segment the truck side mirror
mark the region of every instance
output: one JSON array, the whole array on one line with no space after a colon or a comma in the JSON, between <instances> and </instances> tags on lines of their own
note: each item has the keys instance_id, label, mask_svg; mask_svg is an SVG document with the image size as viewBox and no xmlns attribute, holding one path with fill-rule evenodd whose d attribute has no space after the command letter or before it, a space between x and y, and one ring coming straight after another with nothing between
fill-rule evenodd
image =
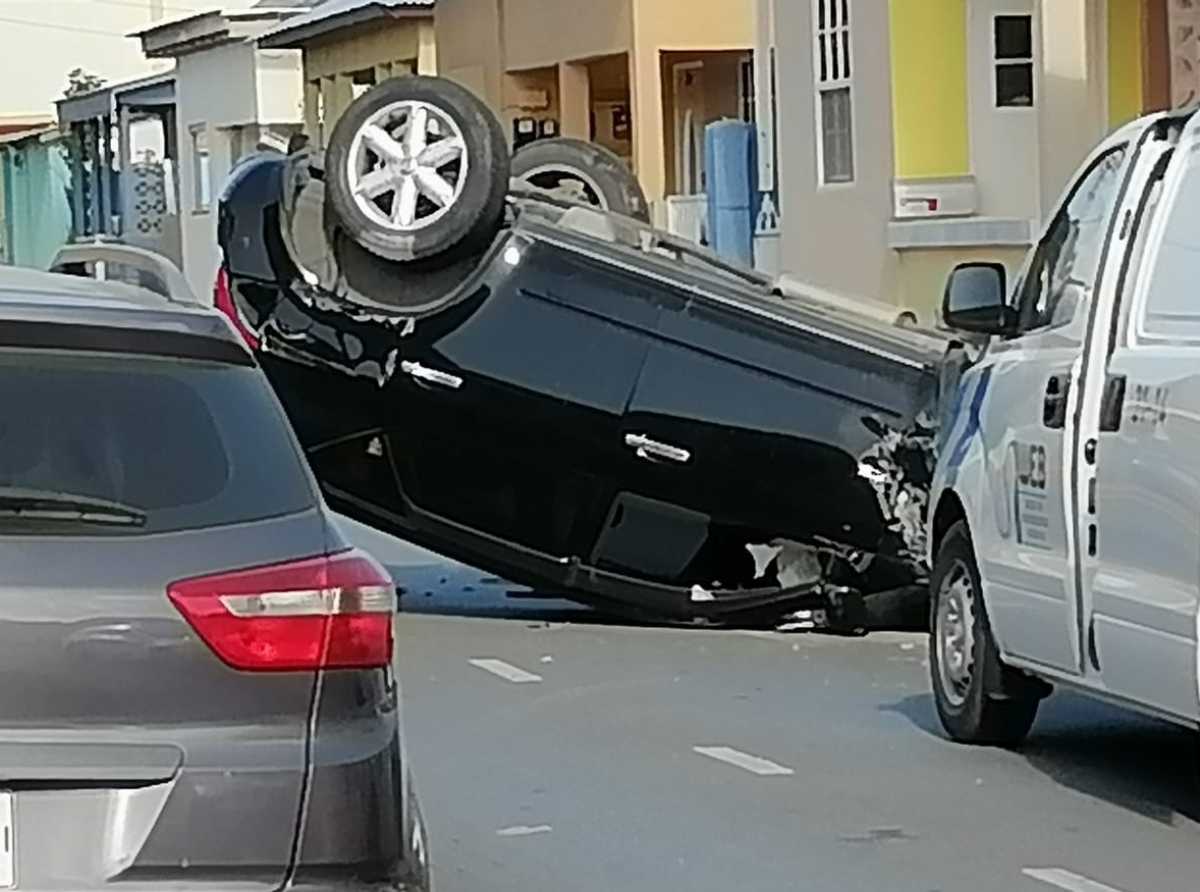
<instances>
[{"instance_id":1,"label":"truck side mirror","mask_svg":"<svg viewBox=\"0 0 1200 892\"><path fill-rule=\"evenodd\" d=\"M1013 321L1013 313L1008 304L1005 266L999 263L987 262L972 262L957 265L953 270L947 282L943 299L942 314L944 323L952 330L990 335L1009 334Z\"/></svg>"}]
</instances>

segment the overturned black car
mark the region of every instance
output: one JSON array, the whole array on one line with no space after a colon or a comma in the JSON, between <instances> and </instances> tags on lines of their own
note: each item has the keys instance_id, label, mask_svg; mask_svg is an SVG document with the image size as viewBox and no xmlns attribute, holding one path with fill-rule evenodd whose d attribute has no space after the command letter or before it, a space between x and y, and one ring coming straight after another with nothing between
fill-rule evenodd
<instances>
[{"instance_id":1,"label":"overturned black car","mask_svg":"<svg viewBox=\"0 0 1200 892\"><path fill-rule=\"evenodd\" d=\"M513 175L525 149L510 158L499 123L469 92L438 78L407 77L383 82L355 100L339 121L324 153L257 154L235 168L220 201L221 266L216 298L254 349L287 410L331 504L348 516L546 594L661 619L796 623L862 630L872 622L924 622L923 520L942 394L955 385L949 335L885 321L777 287L771 279L651 228L637 183L602 151L564 142L560 158L585 186L583 200L570 200ZM555 157L553 142L537 146L543 159Z\"/></svg>"}]
</instances>

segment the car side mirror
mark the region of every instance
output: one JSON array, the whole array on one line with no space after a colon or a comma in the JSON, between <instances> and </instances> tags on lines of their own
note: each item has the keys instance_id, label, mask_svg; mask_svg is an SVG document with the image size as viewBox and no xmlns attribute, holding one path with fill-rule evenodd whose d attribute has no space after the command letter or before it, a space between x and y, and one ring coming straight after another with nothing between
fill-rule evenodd
<instances>
[{"instance_id":1,"label":"car side mirror","mask_svg":"<svg viewBox=\"0 0 1200 892\"><path fill-rule=\"evenodd\" d=\"M1004 335L1012 330L1015 315L1008 303L1006 271L1002 264L990 262L973 262L958 265L953 270L947 282L943 299L942 315L944 323L952 330L990 335Z\"/></svg>"}]
</instances>

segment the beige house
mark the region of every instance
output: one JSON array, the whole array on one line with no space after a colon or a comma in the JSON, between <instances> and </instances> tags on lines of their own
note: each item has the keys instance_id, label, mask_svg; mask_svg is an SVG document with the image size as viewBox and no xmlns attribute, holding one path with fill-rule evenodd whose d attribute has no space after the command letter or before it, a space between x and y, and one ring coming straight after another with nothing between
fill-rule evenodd
<instances>
[{"instance_id":1,"label":"beige house","mask_svg":"<svg viewBox=\"0 0 1200 892\"><path fill-rule=\"evenodd\" d=\"M275 0L243 9L208 11L158 24L137 34L146 58L174 61L174 105L170 120L177 195L181 265L192 289L201 296L211 293L219 258L216 234L216 206L221 186L240 157L253 152L261 139L282 142L301 129L303 120L301 62L297 51L261 49L255 43L256 36L292 16L300 0Z\"/></svg>"},{"instance_id":2,"label":"beige house","mask_svg":"<svg viewBox=\"0 0 1200 892\"><path fill-rule=\"evenodd\" d=\"M527 127L537 134L573 136L598 141L628 160L656 207L665 215L664 197L674 194L693 195L703 190L702 134L705 123L727 117L750 119L752 107L753 0L446 0L328 0L260 38L260 46L301 48L304 56L307 129L321 143L335 119L356 92L387 76L401 72L440 73L469 87L501 115L514 138Z\"/></svg>"},{"instance_id":3,"label":"beige house","mask_svg":"<svg viewBox=\"0 0 1200 892\"><path fill-rule=\"evenodd\" d=\"M760 241L774 241L780 268L825 287L902 303L932 318L949 268L964 259L996 259L1015 269L1079 161L1106 132L1148 109L1182 103L1200 87L1197 59L1200 9L1183 0L757 0L759 45L775 54L775 71L760 101L761 144L766 150L760 178L779 211L776 230L764 225ZM1168 34L1189 34L1189 41L1169 48Z\"/></svg>"},{"instance_id":4,"label":"beige house","mask_svg":"<svg viewBox=\"0 0 1200 892\"><path fill-rule=\"evenodd\" d=\"M585 4L558 0L436 0L435 17L440 72L471 87L502 114L511 127L516 118L555 120L562 135L596 140L628 159L661 218L665 219L665 197L703 192L703 126L714 119L752 117L753 87L754 0L590 0Z\"/></svg>"},{"instance_id":5,"label":"beige house","mask_svg":"<svg viewBox=\"0 0 1200 892\"><path fill-rule=\"evenodd\" d=\"M306 133L319 145L323 146L336 119L355 96L381 80L400 74L435 74L438 69L434 36L433 0L324 0L307 11L266 32L258 40L262 49L293 49L301 51L304 82L304 112Z\"/></svg>"}]
</instances>

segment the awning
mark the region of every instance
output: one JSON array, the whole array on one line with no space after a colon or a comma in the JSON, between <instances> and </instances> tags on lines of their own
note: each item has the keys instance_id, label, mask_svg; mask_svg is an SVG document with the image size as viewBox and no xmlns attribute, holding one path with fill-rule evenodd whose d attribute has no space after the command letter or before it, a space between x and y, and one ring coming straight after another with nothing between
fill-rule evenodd
<instances>
[{"instance_id":1,"label":"awning","mask_svg":"<svg viewBox=\"0 0 1200 892\"><path fill-rule=\"evenodd\" d=\"M57 100L58 121L63 126L104 117L117 115L120 109L143 110L173 105L175 101L175 76L174 71L103 87L80 95Z\"/></svg>"},{"instance_id":2,"label":"awning","mask_svg":"<svg viewBox=\"0 0 1200 892\"><path fill-rule=\"evenodd\" d=\"M257 39L260 47L274 49L299 48L314 39L353 25L366 23L380 19L425 14L433 9L435 0L324 0L308 12L289 19L284 23L267 31Z\"/></svg>"}]
</instances>

